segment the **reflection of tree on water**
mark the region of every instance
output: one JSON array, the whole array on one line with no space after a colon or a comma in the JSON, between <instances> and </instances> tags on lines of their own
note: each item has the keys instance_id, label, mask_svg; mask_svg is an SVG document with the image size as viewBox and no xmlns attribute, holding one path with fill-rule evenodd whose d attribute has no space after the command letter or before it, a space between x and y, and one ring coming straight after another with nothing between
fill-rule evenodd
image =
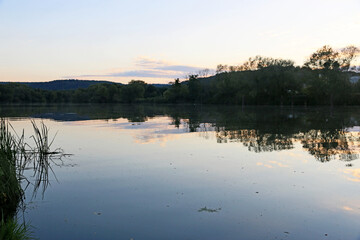
<instances>
[{"instance_id":1,"label":"reflection of tree on water","mask_svg":"<svg viewBox=\"0 0 360 240\"><path fill-rule=\"evenodd\" d=\"M268 107L250 107L243 109L237 106L184 105L97 105L89 105L78 105L58 106L60 105L37 107L25 106L16 108L0 107L0 115L23 117L31 116L51 118L62 121L73 121L91 119L109 119L126 118L130 122L143 122L157 116L168 116L172 118L171 125L179 129L182 124L186 127L188 132L200 132L202 136L207 138L215 131L218 143L233 142L241 142L251 151L257 152L286 150L294 148L295 142L300 142L307 151L320 161L325 162L338 157L342 160L347 161L357 159L360 146L356 145L360 137L348 128L360 125L360 111L355 108L290 108ZM72 118L61 118L65 113L72 113Z\"/></svg>"},{"instance_id":2,"label":"reflection of tree on water","mask_svg":"<svg viewBox=\"0 0 360 240\"><path fill-rule=\"evenodd\" d=\"M281 134L261 133L257 130L251 129L252 130L247 129L227 131L223 128L218 128L215 134L218 143L239 142L248 148L249 151L258 152L266 152L286 150L294 148L294 143L298 141L302 144L303 148L306 150L318 160L322 162L327 162L333 159L337 159L344 161L351 161L359 158L359 145L360 139L358 134L342 130L329 130L325 131L317 130L311 130L304 132L296 133L288 136Z\"/></svg>"},{"instance_id":3,"label":"reflection of tree on water","mask_svg":"<svg viewBox=\"0 0 360 240\"><path fill-rule=\"evenodd\" d=\"M356 134L342 130L323 131L319 130L311 130L294 134L288 136L281 134L276 134L266 133L262 134L257 130L252 129L252 130L245 129L234 131L227 131L223 129L219 129L216 132L216 138L219 143L233 142L240 142L247 147L249 151L260 152L266 152L286 150L294 148L294 142L299 141L306 150L318 160L322 162L326 162L338 158L343 161L351 161L359 158L359 145L360 139L358 134Z\"/></svg>"},{"instance_id":4,"label":"reflection of tree on water","mask_svg":"<svg viewBox=\"0 0 360 240\"><path fill-rule=\"evenodd\" d=\"M256 130L252 130L245 129L237 131L229 131L221 130L216 132L217 143L240 142L250 150L248 151L260 152L277 151L291 149L293 148L293 144L292 140L281 134L261 134Z\"/></svg>"},{"instance_id":5,"label":"reflection of tree on water","mask_svg":"<svg viewBox=\"0 0 360 240\"><path fill-rule=\"evenodd\" d=\"M337 156L340 160L347 161L351 161L356 159L359 157L358 154L359 149L356 149L356 143L360 140L356 134L342 130L330 130L326 131L316 130L311 130L304 133L299 134L297 137L302 144L304 149L308 150L310 154L314 156L318 160L322 162L326 162L336 158Z\"/></svg>"},{"instance_id":6,"label":"reflection of tree on water","mask_svg":"<svg viewBox=\"0 0 360 240\"><path fill-rule=\"evenodd\" d=\"M306 150L318 160L322 162L326 162L335 159L339 159L343 161L351 161L359 158L360 144L360 135L356 132L351 131L346 127L359 122L353 117L343 113L336 115L331 111L328 116L321 112L309 113L290 113L286 111L282 112L256 112L250 112L232 113L226 112L215 120L211 119L214 123L207 125L216 126L208 129L200 127L205 123L200 123L190 119L187 120L189 132L193 132L195 130L199 132L208 131L215 131L215 135L218 143L238 142L247 147L249 151L258 152L266 152L286 150L294 148L294 144L297 142L301 143L304 149Z\"/></svg>"},{"instance_id":7,"label":"reflection of tree on water","mask_svg":"<svg viewBox=\"0 0 360 240\"><path fill-rule=\"evenodd\" d=\"M179 128L181 123L181 118L177 116L176 116L172 118L173 120L171 123L171 125L173 125L177 128ZM191 132L191 129L190 130Z\"/></svg>"}]
</instances>

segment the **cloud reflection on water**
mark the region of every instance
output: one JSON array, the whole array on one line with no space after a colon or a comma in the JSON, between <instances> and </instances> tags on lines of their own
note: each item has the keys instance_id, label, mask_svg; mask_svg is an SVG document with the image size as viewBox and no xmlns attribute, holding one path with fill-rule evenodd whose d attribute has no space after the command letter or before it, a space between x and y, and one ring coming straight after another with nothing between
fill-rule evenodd
<instances>
[{"instance_id":1,"label":"cloud reflection on water","mask_svg":"<svg viewBox=\"0 0 360 240\"><path fill-rule=\"evenodd\" d=\"M351 177L348 176L347 178L349 181L356 182L360 182L360 168L356 169L347 169L342 172L346 173L344 174L351 175Z\"/></svg>"}]
</instances>

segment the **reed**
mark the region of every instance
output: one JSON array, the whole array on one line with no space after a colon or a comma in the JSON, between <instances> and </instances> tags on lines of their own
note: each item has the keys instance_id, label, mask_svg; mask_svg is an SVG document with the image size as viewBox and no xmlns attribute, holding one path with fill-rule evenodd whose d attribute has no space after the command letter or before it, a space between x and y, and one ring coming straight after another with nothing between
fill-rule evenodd
<instances>
[{"instance_id":1,"label":"reed","mask_svg":"<svg viewBox=\"0 0 360 240\"><path fill-rule=\"evenodd\" d=\"M27 240L36 239L31 235L33 235L32 230L31 232L30 226L24 224L20 224L16 221L12 219L5 222L6 221L1 221L0 226L1 226L0 231L0 240Z\"/></svg>"},{"instance_id":2,"label":"reed","mask_svg":"<svg viewBox=\"0 0 360 240\"><path fill-rule=\"evenodd\" d=\"M56 151L50 151L50 148L57 134L57 132L55 135L50 141L49 136L49 129L42 121L40 124L40 128L33 119L32 121L31 121L33 127L34 133L35 134L30 137L34 140L36 146L35 150L37 154L44 156L59 153L55 150Z\"/></svg>"},{"instance_id":3,"label":"reed","mask_svg":"<svg viewBox=\"0 0 360 240\"><path fill-rule=\"evenodd\" d=\"M54 150L51 150L51 147L57 134L57 132L51 140L49 137L49 129L42 121L39 127L34 120L31 121L33 127L34 133L31 137L33 139L35 147L31 149L32 154L30 158L33 164L32 170L33 170L34 183L34 187L33 196L35 196L40 188L42 189L42 195L50 183L49 178L50 172L52 176L54 176L57 182L56 175L51 165L57 165L62 164L62 158L64 155L62 149L58 148Z\"/></svg>"},{"instance_id":4,"label":"reed","mask_svg":"<svg viewBox=\"0 0 360 240\"><path fill-rule=\"evenodd\" d=\"M8 121L4 119L0 119L0 220L0 240L13 240L33 239L28 225L17 223L15 216L20 203L23 203L24 191L21 187L23 182L27 183L25 189L31 184L34 186L33 197L41 187L43 195L49 183L49 172L56 176L52 168L52 164L59 165L55 162L59 160L65 155L60 148L51 152L51 147L56 135L51 140L49 137L49 129L42 121L39 127L34 120L31 122L33 127L34 133L30 138L34 141L32 146L25 142L24 131L19 136ZM24 171L30 169L33 171L34 182L30 182L24 175ZM32 164L32 168L28 166Z\"/></svg>"},{"instance_id":5,"label":"reed","mask_svg":"<svg viewBox=\"0 0 360 240\"><path fill-rule=\"evenodd\" d=\"M0 201L1 219L6 219L10 216L14 214L21 198L22 198L23 193L17 173L17 156L19 152L19 143L9 130L10 124L3 119L1 119L0 122Z\"/></svg>"}]
</instances>

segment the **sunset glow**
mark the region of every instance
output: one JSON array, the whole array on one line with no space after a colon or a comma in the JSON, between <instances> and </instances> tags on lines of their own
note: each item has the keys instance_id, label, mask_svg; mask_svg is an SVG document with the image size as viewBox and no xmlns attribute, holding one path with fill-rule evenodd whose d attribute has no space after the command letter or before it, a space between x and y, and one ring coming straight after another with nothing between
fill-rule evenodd
<instances>
[{"instance_id":1,"label":"sunset glow","mask_svg":"<svg viewBox=\"0 0 360 240\"><path fill-rule=\"evenodd\" d=\"M360 2L356 0L336 1L287 1L283 0L271 1L242 1L228 0L220 2L199 0L193 1L119 1L111 0L49 1L1 0L0 5L0 28L1 34L0 81L46 81L71 78L105 80L125 83L133 79L140 79L148 82L167 83L176 77L183 78L186 74L195 72L204 68L215 69L217 64L240 64L248 58L257 55L269 56L294 60L300 66L314 50L326 44L338 48L351 45L360 46L360 23L359 18Z\"/></svg>"}]
</instances>

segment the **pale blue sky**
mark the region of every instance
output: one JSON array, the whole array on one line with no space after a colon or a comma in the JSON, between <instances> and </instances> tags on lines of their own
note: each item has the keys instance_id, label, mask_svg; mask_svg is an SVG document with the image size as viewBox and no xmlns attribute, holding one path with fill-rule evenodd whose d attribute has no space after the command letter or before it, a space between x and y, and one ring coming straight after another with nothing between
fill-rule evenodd
<instances>
[{"instance_id":1,"label":"pale blue sky","mask_svg":"<svg viewBox=\"0 0 360 240\"><path fill-rule=\"evenodd\" d=\"M300 1L282 0L248 0L225 0L221 1L201 0L164 1L156 0L151 1L77 0L0 0L0 81L45 81L64 78L95 79L103 79L120 82L127 82L133 79L141 79L150 82L167 82L176 77L182 77L187 73L203 68L215 68L217 64L240 64L248 58L257 55L294 59L299 66L315 50L326 44L339 48L352 44L360 47L360 0L304 0Z\"/></svg>"}]
</instances>

